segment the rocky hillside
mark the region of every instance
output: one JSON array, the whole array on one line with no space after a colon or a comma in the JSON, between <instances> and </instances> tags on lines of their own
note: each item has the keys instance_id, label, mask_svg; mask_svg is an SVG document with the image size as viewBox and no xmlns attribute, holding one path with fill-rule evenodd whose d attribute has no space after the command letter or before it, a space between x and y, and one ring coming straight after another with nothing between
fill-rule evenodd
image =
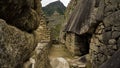
<instances>
[{"instance_id":1,"label":"rocky hillside","mask_svg":"<svg viewBox=\"0 0 120 68\"><path fill-rule=\"evenodd\" d=\"M61 1L56 1L54 2L53 2L42 8L46 16L50 16L53 15L53 14L56 10L59 14L63 15L65 11L66 8Z\"/></svg>"},{"instance_id":2,"label":"rocky hillside","mask_svg":"<svg viewBox=\"0 0 120 68\"><path fill-rule=\"evenodd\" d=\"M58 40L59 38L61 26L62 22L63 24L64 18L64 13L66 8L61 1L57 1L53 2L42 8L48 20L48 27L52 28L51 29L52 36L51 34L52 41L53 40Z\"/></svg>"},{"instance_id":3,"label":"rocky hillside","mask_svg":"<svg viewBox=\"0 0 120 68\"><path fill-rule=\"evenodd\" d=\"M64 22L64 15L61 15L57 12L54 13L54 14L48 17L47 17L49 22L48 25L49 28L51 28L51 33L52 35L51 36L52 40L57 40L58 41L60 33L62 23Z\"/></svg>"}]
</instances>

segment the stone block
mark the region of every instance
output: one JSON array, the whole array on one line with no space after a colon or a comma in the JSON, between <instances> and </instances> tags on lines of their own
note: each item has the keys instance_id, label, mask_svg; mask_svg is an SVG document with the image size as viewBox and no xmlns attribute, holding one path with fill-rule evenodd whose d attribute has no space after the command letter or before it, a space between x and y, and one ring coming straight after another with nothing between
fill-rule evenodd
<instances>
[{"instance_id":1,"label":"stone block","mask_svg":"<svg viewBox=\"0 0 120 68\"><path fill-rule=\"evenodd\" d=\"M106 17L105 18L104 20L103 20L106 27L113 25L116 26L120 25L119 23L120 19L119 21L120 15L120 10L118 11L117 11Z\"/></svg>"},{"instance_id":2,"label":"stone block","mask_svg":"<svg viewBox=\"0 0 120 68\"><path fill-rule=\"evenodd\" d=\"M116 39L120 36L120 32L118 31L114 31L112 34L112 38L115 39Z\"/></svg>"},{"instance_id":3,"label":"stone block","mask_svg":"<svg viewBox=\"0 0 120 68\"><path fill-rule=\"evenodd\" d=\"M116 44L116 40L114 39L109 39L108 43L111 45L115 45Z\"/></svg>"},{"instance_id":4,"label":"stone block","mask_svg":"<svg viewBox=\"0 0 120 68\"><path fill-rule=\"evenodd\" d=\"M103 40L104 44L108 44L109 39L113 38L112 37L112 32L110 31L108 32L103 33Z\"/></svg>"}]
</instances>

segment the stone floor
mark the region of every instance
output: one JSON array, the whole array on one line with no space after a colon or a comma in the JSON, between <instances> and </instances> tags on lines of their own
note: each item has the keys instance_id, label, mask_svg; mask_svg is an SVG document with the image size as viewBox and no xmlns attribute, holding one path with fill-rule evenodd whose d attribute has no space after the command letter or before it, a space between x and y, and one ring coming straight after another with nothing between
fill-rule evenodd
<instances>
[{"instance_id":1,"label":"stone floor","mask_svg":"<svg viewBox=\"0 0 120 68\"><path fill-rule=\"evenodd\" d=\"M81 60L81 58L83 57L73 56L67 51L67 50L64 45L58 44L54 44L51 48L49 52L49 59L51 60L55 58L61 57L65 59L66 61L67 59L68 64L69 62L70 68L86 68L86 64L87 63L79 61ZM84 61L86 60L84 59L82 59Z\"/></svg>"}]
</instances>

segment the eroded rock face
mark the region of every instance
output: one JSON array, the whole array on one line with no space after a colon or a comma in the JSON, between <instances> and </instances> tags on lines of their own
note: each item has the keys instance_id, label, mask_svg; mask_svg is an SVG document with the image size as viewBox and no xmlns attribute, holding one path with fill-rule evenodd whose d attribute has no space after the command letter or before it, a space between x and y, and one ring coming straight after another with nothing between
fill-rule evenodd
<instances>
[{"instance_id":1,"label":"eroded rock face","mask_svg":"<svg viewBox=\"0 0 120 68\"><path fill-rule=\"evenodd\" d=\"M79 0L71 0L66 9L65 16L65 22L62 24L60 34L60 42L65 44L65 32L62 31L65 29L65 25L66 25L69 18L69 17L75 8L78 3Z\"/></svg>"},{"instance_id":2,"label":"eroded rock face","mask_svg":"<svg viewBox=\"0 0 120 68\"><path fill-rule=\"evenodd\" d=\"M35 47L36 44L34 43L36 43L33 35L31 34L29 34L25 32L23 32L15 27L9 25L8 26L4 20L0 19L0 56L1 54L0 59L0 67L2 68L6 67L7 68L14 68L19 65L21 67L25 60L30 57L30 54Z\"/></svg>"},{"instance_id":3,"label":"eroded rock face","mask_svg":"<svg viewBox=\"0 0 120 68\"><path fill-rule=\"evenodd\" d=\"M37 2L40 0L29 0L31 1L27 0L23 0L25 1L20 0L14 1L16 0L11 0L5 1L7 0L1 0L0 3L1 7L0 5L0 18L4 19L5 20L7 21L5 22L11 25L15 26L20 29L25 31L30 32L36 29L37 29L38 26L40 22L39 23L39 18L40 14L39 16L40 10L40 6L41 8L40 3L41 2Z\"/></svg>"},{"instance_id":4,"label":"eroded rock face","mask_svg":"<svg viewBox=\"0 0 120 68\"><path fill-rule=\"evenodd\" d=\"M45 18L44 20L43 18L44 22L43 24L41 16L42 18L43 16L41 10L41 5L39 0L0 0L0 68L24 68L23 66L25 65L25 68L32 68L31 67L31 63L33 63L34 68L47 68L49 67L48 52L48 45L50 40L47 41L46 44L43 44L40 46L45 45L45 47L41 48L40 52L36 54L36 49L35 49L39 41L40 43L41 41L41 37L38 36L42 36L43 38L47 38L44 36L48 35L50 37L48 33L47 35L47 28ZM32 62L29 62L29 59L32 58ZM41 27L44 26L42 29L37 27ZM36 61L34 65L34 60ZM44 32L40 31L43 30L44 30ZM42 24L38 24L42 22ZM41 34L42 33L44 34Z\"/></svg>"},{"instance_id":5,"label":"eroded rock face","mask_svg":"<svg viewBox=\"0 0 120 68\"><path fill-rule=\"evenodd\" d=\"M35 10L31 9L27 9L29 10L25 10L20 16L19 14L19 17L14 20L13 23L9 23L14 26L15 26L24 31L31 32L37 29L39 25L40 21L39 19L40 19L38 15Z\"/></svg>"}]
</instances>

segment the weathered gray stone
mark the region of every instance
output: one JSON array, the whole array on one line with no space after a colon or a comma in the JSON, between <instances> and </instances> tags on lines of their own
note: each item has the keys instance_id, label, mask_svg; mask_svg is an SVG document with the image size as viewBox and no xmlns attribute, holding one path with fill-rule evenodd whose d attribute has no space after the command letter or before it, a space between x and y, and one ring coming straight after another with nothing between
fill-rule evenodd
<instances>
[{"instance_id":1,"label":"weathered gray stone","mask_svg":"<svg viewBox=\"0 0 120 68\"><path fill-rule=\"evenodd\" d=\"M1 19L0 20L0 68L50 68L50 66L48 56L48 47L49 41L47 41L47 44L42 44L40 50L37 50L36 52L36 46L39 41L37 40L42 39L38 36L47 37L49 37L45 35L49 35L47 33L46 21L45 20L44 24L39 25L39 23L41 23L40 19L41 20L43 16L41 11L41 7L40 0L6 0L0 0L0 18L3 18ZM41 27L41 25L45 27L44 29L45 29L42 35L41 36L40 32L42 33L42 32L38 26ZM45 45L43 48L42 45ZM38 29L39 31L37 31ZM5 20L2 20L3 19Z\"/></svg>"},{"instance_id":2,"label":"weathered gray stone","mask_svg":"<svg viewBox=\"0 0 120 68\"><path fill-rule=\"evenodd\" d=\"M112 27L110 26L108 27L105 28L106 33L107 31L111 31L112 29Z\"/></svg>"},{"instance_id":3,"label":"weathered gray stone","mask_svg":"<svg viewBox=\"0 0 120 68\"><path fill-rule=\"evenodd\" d=\"M0 18L4 19L5 20L7 21L5 22L16 27L24 31L31 32L38 28L40 21L39 23L40 17L39 18L40 14L39 16L40 12L41 11L38 12L39 9L40 11L40 6L39 7L36 5L41 5L40 4L39 0L29 0L31 1L27 0L23 0L25 1L20 0L14 1L16 0L12 0L4 1L6 0L1 0L0 3L1 7L0 8ZM38 1L38 3L35 2Z\"/></svg>"},{"instance_id":4,"label":"weathered gray stone","mask_svg":"<svg viewBox=\"0 0 120 68\"><path fill-rule=\"evenodd\" d=\"M103 21L104 21L104 25L107 27L113 25L117 26L120 25L119 23L120 19L119 20L120 16L120 10L118 11L117 11L106 17L105 18Z\"/></svg>"},{"instance_id":5,"label":"weathered gray stone","mask_svg":"<svg viewBox=\"0 0 120 68\"><path fill-rule=\"evenodd\" d=\"M96 36L100 42L103 42L103 39L102 41L103 37L102 35L96 35Z\"/></svg>"},{"instance_id":6,"label":"weathered gray stone","mask_svg":"<svg viewBox=\"0 0 120 68\"><path fill-rule=\"evenodd\" d=\"M12 24L11 22L11 25L15 26L22 30L24 30L28 32L30 32L38 28L40 22L39 19L40 19L38 15L35 10L31 9L28 9L27 11L26 9L24 13L21 13L21 15L19 15L19 17L14 20Z\"/></svg>"},{"instance_id":7,"label":"weathered gray stone","mask_svg":"<svg viewBox=\"0 0 120 68\"><path fill-rule=\"evenodd\" d=\"M119 37L120 36L120 32L118 31L114 31L112 34L112 38L115 39Z\"/></svg>"},{"instance_id":8,"label":"weathered gray stone","mask_svg":"<svg viewBox=\"0 0 120 68\"><path fill-rule=\"evenodd\" d=\"M107 48L106 53L105 51L106 55L112 56L115 52L116 51L110 48Z\"/></svg>"},{"instance_id":9,"label":"weathered gray stone","mask_svg":"<svg viewBox=\"0 0 120 68\"><path fill-rule=\"evenodd\" d=\"M82 11L78 11L80 12L76 11L80 9L78 9L73 12L73 17L71 14L71 17L69 21L69 22L73 21L77 21L78 23L75 22L69 23L68 24L68 28L69 27L70 27L70 29L65 33L68 34L69 30L70 32L74 33L72 34L76 33L75 30L79 31L78 32L77 34L80 35L86 35L84 34L88 33L92 34L92 38L90 37L89 39L91 40L89 44L90 44L90 49L89 53L90 53L91 60L90 60L93 66L93 68L97 68L103 63L110 58L111 58L111 57L116 51L116 49L117 51L119 46L120 48L120 42L119 44L120 40L119 41L120 34L119 36L120 28L120 0L93 0L92 2L93 4L91 8L93 11L90 12L89 11L87 12L86 10L86 13L95 14L95 18L94 15L90 15L90 19L86 17L84 22L82 24L82 28L81 25L79 25L82 21L80 20L84 20L84 17L82 17L78 14L74 12L76 12L80 13L81 12L82 14ZM70 35L68 39L68 35L67 36L66 34L67 39L67 44L69 39L70 41L71 37ZM94 29L96 30L92 32L91 30L92 30ZM85 7L81 7L82 10ZM71 29L72 28L74 28L72 32ZM73 27L76 26L74 27L79 26L76 28ZM94 22L94 26L93 28L93 24ZM90 23L91 21L92 23L92 24ZM69 26L70 25L71 25L73 26ZM84 0L83 2L85 2ZM87 4L86 6L88 6ZM94 9L95 11L94 13ZM97 14L96 12L97 10ZM83 13L82 15L84 15ZM81 18L79 18L80 16ZM88 20L89 20L88 22L87 20ZM86 24L86 20L87 22ZM90 29L90 33L89 31ZM96 23L98 24L95 24Z\"/></svg>"},{"instance_id":10,"label":"weathered gray stone","mask_svg":"<svg viewBox=\"0 0 120 68\"><path fill-rule=\"evenodd\" d=\"M98 3L99 7L98 5L98 11L96 17L97 22L98 21L102 21L104 17L104 8L105 4L104 0L101 0L99 4Z\"/></svg>"},{"instance_id":11,"label":"weathered gray stone","mask_svg":"<svg viewBox=\"0 0 120 68\"><path fill-rule=\"evenodd\" d=\"M117 41L117 47L120 48L120 36L119 39Z\"/></svg>"},{"instance_id":12,"label":"weathered gray stone","mask_svg":"<svg viewBox=\"0 0 120 68\"><path fill-rule=\"evenodd\" d=\"M90 44L90 48L95 51L98 52L98 48L100 47L98 47L94 44Z\"/></svg>"},{"instance_id":13,"label":"weathered gray stone","mask_svg":"<svg viewBox=\"0 0 120 68\"><path fill-rule=\"evenodd\" d=\"M23 0L25 1L19 0L15 1L17 0L6 0L8 1L4 0L1 0L0 3L1 7L0 8L1 9L0 12L0 18L3 18L5 20L12 20L16 17L17 17L18 14L22 13L23 9L33 7L34 7L34 3L33 5L34 1L33 0L27 1L29 0ZM25 8L23 8L23 7L24 7ZM12 11L12 12L11 13L11 11ZM14 12L14 13L13 14L13 12Z\"/></svg>"},{"instance_id":14,"label":"weathered gray stone","mask_svg":"<svg viewBox=\"0 0 120 68\"><path fill-rule=\"evenodd\" d=\"M113 50L117 50L117 45L115 44L113 45L109 45L107 46L108 48Z\"/></svg>"},{"instance_id":15,"label":"weathered gray stone","mask_svg":"<svg viewBox=\"0 0 120 68\"><path fill-rule=\"evenodd\" d=\"M27 58L29 58L31 53L36 46L37 41L36 43L34 37L32 34L29 34L25 32L23 32L15 27L11 26L6 24L5 21L0 19L0 68L5 68L3 67L10 68L14 68L20 66L18 67L22 67L23 64L26 59L27 61Z\"/></svg>"},{"instance_id":16,"label":"weathered gray stone","mask_svg":"<svg viewBox=\"0 0 120 68\"><path fill-rule=\"evenodd\" d=\"M120 33L120 25L118 25L114 27L113 26L112 30L117 31L119 31Z\"/></svg>"},{"instance_id":17,"label":"weathered gray stone","mask_svg":"<svg viewBox=\"0 0 120 68\"><path fill-rule=\"evenodd\" d=\"M108 56L103 55L105 54L99 53L97 58L98 58L99 61L98 62L102 63L106 61L107 57ZM99 59L100 58L102 59Z\"/></svg>"},{"instance_id":18,"label":"weathered gray stone","mask_svg":"<svg viewBox=\"0 0 120 68\"><path fill-rule=\"evenodd\" d=\"M120 68L120 50L118 50L114 55L103 64L98 68Z\"/></svg>"},{"instance_id":19,"label":"weathered gray stone","mask_svg":"<svg viewBox=\"0 0 120 68\"><path fill-rule=\"evenodd\" d=\"M70 68L68 63L64 58L60 57L56 58L54 58L51 60L51 64L52 68Z\"/></svg>"},{"instance_id":20,"label":"weathered gray stone","mask_svg":"<svg viewBox=\"0 0 120 68\"><path fill-rule=\"evenodd\" d=\"M109 39L108 43L111 45L115 45L116 44L116 40L114 39Z\"/></svg>"},{"instance_id":21,"label":"weathered gray stone","mask_svg":"<svg viewBox=\"0 0 120 68\"><path fill-rule=\"evenodd\" d=\"M112 32L108 31L110 32L104 32L103 35L103 42L106 44L108 44L109 39L113 38L110 36L112 36Z\"/></svg>"},{"instance_id":22,"label":"weathered gray stone","mask_svg":"<svg viewBox=\"0 0 120 68\"><path fill-rule=\"evenodd\" d=\"M105 13L109 12L113 12L119 9L118 8L117 6L119 2L120 4L120 1L118 0L113 0L115 1L111 0L105 0L106 7L105 8Z\"/></svg>"}]
</instances>

